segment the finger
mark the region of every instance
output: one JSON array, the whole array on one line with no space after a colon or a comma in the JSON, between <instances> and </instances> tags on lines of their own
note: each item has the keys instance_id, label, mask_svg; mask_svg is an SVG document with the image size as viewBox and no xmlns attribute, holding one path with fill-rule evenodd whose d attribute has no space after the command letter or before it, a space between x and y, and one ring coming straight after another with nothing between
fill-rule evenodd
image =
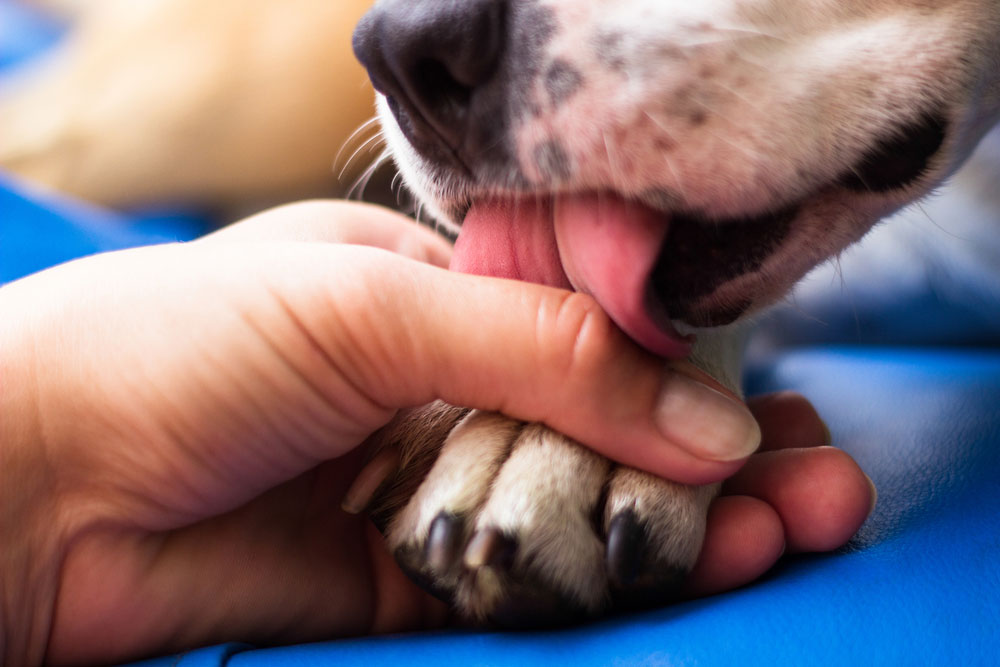
<instances>
[{"instance_id":1,"label":"finger","mask_svg":"<svg viewBox=\"0 0 1000 667\"><path fill-rule=\"evenodd\" d=\"M856 533L874 505L875 493L868 479L851 458L839 450L824 447L761 453L753 456L744 468L723 486L725 495L714 501L709 513L705 539L698 562L685 587L685 593L692 596L707 595L731 589L753 581L770 569L784 552L827 551L841 546Z\"/></svg>"},{"instance_id":2,"label":"finger","mask_svg":"<svg viewBox=\"0 0 1000 667\"><path fill-rule=\"evenodd\" d=\"M842 451L831 447L816 447L804 449L786 449L756 454L733 478L725 482L723 492L728 495L748 495L759 499L772 506L782 520L789 553L827 551L840 547L855 534L874 507L877 495L874 485L852 458Z\"/></svg>"},{"instance_id":3,"label":"finger","mask_svg":"<svg viewBox=\"0 0 1000 667\"><path fill-rule=\"evenodd\" d=\"M294 276L285 270L271 281L324 352L375 407L406 407L440 399L459 405L499 411L519 419L543 422L621 462L684 482L699 483L721 479L731 474L759 443L759 429L745 405L679 371L664 371L663 362L629 342L591 297L542 286L447 272L372 251L334 257L335 248L315 249L311 262L299 248ZM329 286L329 290L302 290L303 271L311 270L310 285ZM349 277L342 271L348 263L356 271Z\"/></svg>"},{"instance_id":4,"label":"finger","mask_svg":"<svg viewBox=\"0 0 1000 667\"><path fill-rule=\"evenodd\" d=\"M748 398L747 404L757 421L762 431L761 450L771 450L819 446L832 444L830 432L812 404L803 395L793 392L785 391Z\"/></svg>"},{"instance_id":5,"label":"finger","mask_svg":"<svg viewBox=\"0 0 1000 667\"><path fill-rule=\"evenodd\" d=\"M165 529L237 507L255 495L354 448L401 409L442 399L452 404L497 411L522 420L543 422L616 460L685 483L702 483L728 478L757 445L760 431L748 410L738 402L676 370L664 373L664 363L628 341L591 297L539 285L453 273L379 249L330 243L250 241L235 243L208 242L145 248L76 261L5 288L9 312L37 312L38 329L24 344L52 351L74 350L74 363L49 363L37 381L46 388L46 418L51 438L82 457L65 473L84 480L81 469L126 476L131 468L117 464L126 451L134 469L146 473L117 481L133 500L148 497L141 525ZM77 448L80 429L106 434L101 448ZM133 504L107 501L101 512L139 514ZM59 296L47 300L35 298L41 292Z\"/></svg>"},{"instance_id":6,"label":"finger","mask_svg":"<svg viewBox=\"0 0 1000 667\"><path fill-rule=\"evenodd\" d=\"M447 268L453 247L440 234L406 216L383 207L365 203L336 200L311 200L281 206L259 213L204 237L201 242L259 241L297 241L353 244L377 247L421 261Z\"/></svg>"},{"instance_id":7,"label":"finger","mask_svg":"<svg viewBox=\"0 0 1000 667\"><path fill-rule=\"evenodd\" d=\"M694 597L708 595L732 589L753 581L770 569L782 554L785 548L784 529L780 518L773 508L764 501L748 496L719 497L712 505L708 515L706 533L699 559L685 584L683 594Z\"/></svg>"},{"instance_id":8,"label":"finger","mask_svg":"<svg viewBox=\"0 0 1000 667\"><path fill-rule=\"evenodd\" d=\"M402 572L386 545L383 537L372 523L366 525L368 547L372 565L374 588L374 614L370 630L372 634L397 633L412 630L415 624L424 629L436 629L444 626L450 613L446 603L417 588L411 579Z\"/></svg>"}]
</instances>

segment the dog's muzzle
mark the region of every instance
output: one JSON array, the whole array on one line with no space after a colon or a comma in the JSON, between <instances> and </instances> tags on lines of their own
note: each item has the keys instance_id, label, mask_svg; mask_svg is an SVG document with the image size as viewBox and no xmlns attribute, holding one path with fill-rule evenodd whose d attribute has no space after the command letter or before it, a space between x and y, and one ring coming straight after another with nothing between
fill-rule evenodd
<instances>
[{"instance_id":1,"label":"dog's muzzle","mask_svg":"<svg viewBox=\"0 0 1000 667\"><path fill-rule=\"evenodd\" d=\"M546 45L556 31L555 19L532 3L509 0L380 0L358 25L353 38L354 49L420 161L420 170L450 195L448 214L466 222L456 252L456 269L570 287L593 295L618 325L640 344L665 357L683 356L690 342L675 332L671 319L698 327L724 325L775 297L764 289L735 287L743 276L761 274L784 285L801 275L815 260L792 261L792 269L767 269L763 264L789 244L801 212L822 196L838 198L849 209L855 200L889 195L912 185L926 173L945 140L948 124L944 113L928 112L873 140L871 150L828 182L815 186L793 201L777 198L773 208L722 218L686 208L683 201L650 204L614 191L615 183L577 186L559 171L566 161L548 154L535 155L534 163L545 175L536 182L527 180L514 154L513 130L532 112L524 90L539 79Z\"/></svg>"}]
</instances>

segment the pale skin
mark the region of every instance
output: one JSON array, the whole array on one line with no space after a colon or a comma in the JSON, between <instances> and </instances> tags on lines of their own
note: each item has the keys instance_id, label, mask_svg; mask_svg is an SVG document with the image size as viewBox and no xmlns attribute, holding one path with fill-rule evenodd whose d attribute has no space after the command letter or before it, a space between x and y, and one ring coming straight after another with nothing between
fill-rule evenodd
<instances>
[{"instance_id":1,"label":"pale skin","mask_svg":"<svg viewBox=\"0 0 1000 667\"><path fill-rule=\"evenodd\" d=\"M808 400L785 393L748 402L763 435L760 451L738 462L700 459L655 426L649 415L663 381L663 364L628 341L588 297L534 285L445 272L450 248L436 236L394 213L361 204L314 202L273 210L196 242L102 255L57 267L0 289L0 644L4 665L89 664L121 661L229 640L276 644L423 628L446 623L446 609L402 576L369 521L340 511L341 498L364 462L364 439L401 409L439 399L546 423L610 457L684 482L731 478L710 513L706 544L687 590L693 596L747 584L770 568L784 552L831 550L849 540L871 510L875 489L849 456L828 446L825 428ZM671 370L719 387L680 361Z\"/></svg>"}]
</instances>

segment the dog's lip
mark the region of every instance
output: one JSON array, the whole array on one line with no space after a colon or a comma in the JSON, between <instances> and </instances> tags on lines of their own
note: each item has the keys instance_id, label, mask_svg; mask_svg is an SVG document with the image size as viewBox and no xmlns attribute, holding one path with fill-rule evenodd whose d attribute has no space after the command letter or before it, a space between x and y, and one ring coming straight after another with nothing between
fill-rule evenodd
<instances>
[{"instance_id":1,"label":"dog's lip","mask_svg":"<svg viewBox=\"0 0 1000 667\"><path fill-rule=\"evenodd\" d=\"M650 275L669 227L669 215L609 193L583 193L540 197L505 197L480 199L471 205L456 243L451 269L464 272L530 281L580 291L593 296L620 328L639 344L656 354L669 358L684 358L690 353L692 339L681 335L675 330L665 309L652 298L649 289Z\"/></svg>"}]
</instances>

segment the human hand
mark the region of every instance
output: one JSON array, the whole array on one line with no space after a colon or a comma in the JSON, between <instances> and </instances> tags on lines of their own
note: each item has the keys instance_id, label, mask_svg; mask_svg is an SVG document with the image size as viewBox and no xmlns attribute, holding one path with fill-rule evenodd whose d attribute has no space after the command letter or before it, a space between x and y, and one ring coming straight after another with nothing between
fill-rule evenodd
<instances>
[{"instance_id":1,"label":"human hand","mask_svg":"<svg viewBox=\"0 0 1000 667\"><path fill-rule=\"evenodd\" d=\"M401 575L369 522L339 510L340 499L364 461L357 445L401 408L440 399L546 423L617 459L684 482L722 479L741 467L755 425L739 404L715 401L713 411L728 414L718 435L738 450L721 461L705 459L680 433L661 432L653 416L664 379L662 363L628 342L588 297L537 286L443 272L450 249L430 233L378 208L340 203L312 203L274 210L194 243L122 251L69 263L0 289L0 452L1 609L20 611L0 617L7 664L111 662L238 638L263 645L416 628L444 621L444 609ZM872 495L865 477L847 456L830 449L783 450L756 454L731 483L737 495L717 501L691 592L700 594L748 582L771 566L786 542L790 549L834 548L854 533L868 511ZM780 447L821 442L823 426L807 404L783 399L756 407L766 443ZM826 498L822 517L799 502L803 494ZM702 390L674 382L670 391L696 402ZM795 438L787 425L772 430L775 413L801 425ZM804 474L815 483L806 489L797 481Z\"/></svg>"}]
</instances>

